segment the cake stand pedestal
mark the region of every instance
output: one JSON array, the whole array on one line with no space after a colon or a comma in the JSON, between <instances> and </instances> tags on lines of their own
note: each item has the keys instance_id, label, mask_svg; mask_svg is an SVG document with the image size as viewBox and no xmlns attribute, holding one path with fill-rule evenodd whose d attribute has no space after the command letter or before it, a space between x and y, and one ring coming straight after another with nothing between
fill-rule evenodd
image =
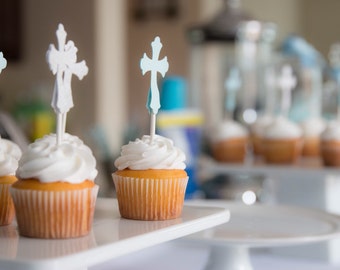
<instances>
[{"instance_id":1,"label":"cake stand pedestal","mask_svg":"<svg viewBox=\"0 0 340 270\"><path fill-rule=\"evenodd\" d=\"M207 200L209 201L201 201L191 202L191 205L204 205L226 207L231 211L231 218L228 224L220 225L214 228L188 236L178 241L184 241L190 243L210 245L210 255L205 270L252 270L253 268L250 260L249 253L250 248L286 246L304 244L329 240L331 239L340 238L340 217L318 210L306 208L258 204L250 206L238 203L229 203L225 201Z\"/></svg>"}]
</instances>

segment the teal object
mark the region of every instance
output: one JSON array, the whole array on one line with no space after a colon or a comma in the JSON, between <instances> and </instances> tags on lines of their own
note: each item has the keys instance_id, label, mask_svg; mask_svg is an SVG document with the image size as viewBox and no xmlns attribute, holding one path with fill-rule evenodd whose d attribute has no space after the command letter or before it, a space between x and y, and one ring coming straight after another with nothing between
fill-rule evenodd
<instances>
[{"instance_id":1,"label":"teal object","mask_svg":"<svg viewBox=\"0 0 340 270\"><path fill-rule=\"evenodd\" d=\"M241 80L239 72L239 70L233 67L230 71L229 75L225 82L226 93L225 104L225 108L227 112L233 113L235 109L236 105L236 94L239 89L240 89L241 85Z\"/></svg>"},{"instance_id":2,"label":"teal object","mask_svg":"<svg viewBox=\"0 0 340 270\"><path fill-rule=\"evenodd\" d=\"M151 103L152 95L151 88L149 88L148 94L147 96L146 107L148 110L148 111L150 115L153 111L151 107Z\"/></svg>"},{"instance_id":3,"label":"teal object","mask_svg":"<svg viewBox=\"0 0 340 270\"><path fill-rule=\"evenodd\" d=\"M1 72L5 67L6 69L7 63L7 61L4 57L2 52L0 52L0 74Z\"/></svg>"},{"instance_id":4,"label":"teal object","mask_svg":"<svg viewBox=\"0 0 340 270\"><path fill-rule=\"evenodd\" d=\"M169 76L164 79L162 83L161 94L160 98L161 108L163 110L173 110L182 109L186 108L187 92L187 84L185 79L179 76Z\"/></svg>"}]
</instances>

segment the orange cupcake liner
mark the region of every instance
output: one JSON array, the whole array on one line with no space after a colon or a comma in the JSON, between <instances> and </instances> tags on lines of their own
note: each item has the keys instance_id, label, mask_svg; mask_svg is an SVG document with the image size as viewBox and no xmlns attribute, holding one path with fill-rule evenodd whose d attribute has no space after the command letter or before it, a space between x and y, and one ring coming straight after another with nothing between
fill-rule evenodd
<instances>
[{"instance_id":1,"label":"orange cupcake liner","mask_svg":"<svg viewBox=\"0 0 340 270\"><path fill-rule=\"evenodd\" d=\"M303 144L303 140L299 139L295 140L276 140L265 139L263 142L263 156L266 163L275 164L292 164L296 163L301 156Z\"/></svg>"},{"instance_id":2,"label":"orange cupcake liner","mask_svg":"<svg viewBox=\"0 0 340 270\"><path fill-rule=\"evenodd\" d=\"M245 159L247 151L248 144L248 140L244 138L236 138L234 139L229 139L227 140L214 143L212 147L212 154L215 159L220 162L233 163L243 163Z\"/></svg>"},{"instance_id":3,"label":"orange cupcake liner","mask_svg":"<svg viewBox=\"0 0 340 270\"><path fill-rule=\"evenodd\" d=\"M95 205L99 187L96 185L93 187L80 190L60 191L29 190L12 188L11 192L15 207L19 233L24 236L37 238L56 239L80 237L88 234L91 230Z\"/></svg>"},{"instance_id":4,"label":"orange cupcake liner","mask_svg":"<svg viewBox=\"0 0 340 270\"><path fill-rule=\"evenodd\" d=\"M141 178L125 177L113 174L113 180L115 185L120 214L123 218L141 220L165 220L178 218L181 215L184 201L184 197L188 179L188 177L182 178L160 179L147 179Z\"/></svg>"},{"instance_id":5,"label":"orange cupcake liner","mask_svg":"<svg viewBox=\"0 0 340 270\"><path fill-rule=\"evenodd\" d=\"M11 196L10 191L11 184L0 184L0 226L10 224L13 220L15 215L15 211L13 203Z\"/></svg>"}]
</instances>

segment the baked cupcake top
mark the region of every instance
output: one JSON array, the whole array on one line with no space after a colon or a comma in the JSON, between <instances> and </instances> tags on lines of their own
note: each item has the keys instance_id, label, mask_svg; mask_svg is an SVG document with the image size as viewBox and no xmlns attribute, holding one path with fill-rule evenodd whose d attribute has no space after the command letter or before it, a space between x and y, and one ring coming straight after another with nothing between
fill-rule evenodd
<instances>
[{"instance_id":1,"label":"baked cupcake top","mask_svg":"<svg viewBox=\"0 0 340 270\"><path fill-rule=\"evenodd\" d=\"M154 135L152 141L150 135L144 135L140 140L139 138L134 141L130 141L127 145L122 146L121 155L115 161L115 166L120 170L128 169L133 170L163 169L178 169L183 170L186 166L184 162L185 160L185 155L183 151L178 148L174 146L173 141L169 139L159 135Z\"/></svg>"},{"instance_id":2,"label":"baked cupcake top","mask_svg":"<svg viewBox=\"0 0 340 270\"><path fill-rule=\"evenodd\" d=\"M19 147L13 142L9 140L0 138L0 176L10 175L14 175L18 167L18 161L21 157L22 153Z\"/></svg>"},{"instance_id":3,"label":"baked cupcake top","mask_svg":"<svg viewBox=\"0 0 340 270\"><path fill-rule=\"evenodd\" d=\"M321 133L325 130L326 125L323 119L319 118L309 118L301 124L301 129L302 127L304 137L310 138L311 137L319 137Z\"/></svg>"},{"instance_id":4,"label":"baked cupcake top","mask_svg":"<svg viewBox=\"0 0 340 270\"><path fill-rule=\"evenodd\" d=\"M285 117L281 116L278 116L273 120L271 124L266 127L263 134L264 138L273 139L287 139L300 138L302 135L302 129L296 124Z\"/></svg>"},{"instance_id":5,"label":"baked cupcake top","mask_svg":"<svg viewBox=\"0 0 340 270\"><path fill-rule=\"evenodd\" d=\"M321 140L340 140L340 122L335 120L333 120L328 123L325 129L321 134Z\"/></svg>"},{"instance_id":6,"label":"baked cupcake top","mask_svg":"<svg viewBox=\"0 0 340 270\"><path fill-rule=\"evenodd\" d=\"M213 131L211 137L212 142L216 142L227 139L244 137L248 137L248 130L243 126L237 122L232 120L225 120L216 127Z\"/></svg>"},{"instance_id":7,"label":"baked cupcake top","mask_svg":"<svg viewBox=\"0 0 340 270\"><path fill-rule=\"evenodd\" d=\"M27 179L32 178L37 179L41 182L45 183L58 182L67 182L76 184L88 180L94 181L94 180L98 173L96 169L96 161L90 148L83 143L78 137L65 133L62 141L60 145L56 145L56 134L47 135L42 138L37 140L28 146L27 150L23 154L19 162L17 173L18 178L23 179Z\"/></svg>"}]
</instances>

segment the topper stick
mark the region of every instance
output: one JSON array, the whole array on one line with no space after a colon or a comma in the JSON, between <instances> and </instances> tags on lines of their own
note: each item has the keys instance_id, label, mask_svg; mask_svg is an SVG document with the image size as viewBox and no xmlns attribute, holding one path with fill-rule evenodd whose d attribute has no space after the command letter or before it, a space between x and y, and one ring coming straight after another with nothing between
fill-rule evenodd
<instances>
[{"instance_id":1,"label":"topper stick","mask_svg":"<svg viewBox=\"0 0 340 270\"><path fill-rule=\"evenodd\" d=\"M146 107L147 107L151 117L150 122L150 130L151 142L154 136L156 127L155 124L156 120L156 116L160 107L159 91L157 81L157 74L158 72L164 77L167 71L168 71L169 65L166 57L160 60L158 59L162 45L159 37L155 37L154 41L151 43L152 49L152 58L150 59L145 52L140 62L140 67L144 76L149 70L151 73L150 84L150 88L148 94L147 102Z\"/></svg>"},{"instance_id":2,"label":"topper stick","mask_svg":"<svg viewBox=\"0 0 340 270\"><path fill-rule=\"evenodd\" d=\"M282 69L281 74L278 80L278 84L281 89L282 92L281 107L282 114L287 117L288 117L289 111L291 104L291 91L295 88L297 81L296 83L296 78L293 74L291 66L287 65L284 65Z\"/></svg>"},{"instance_id":3,"label":"topper stick","mask_svg":"<svg viewBox=\"0 0 340 270\"><path fill-rule=\"evenodd\" d=\"M63 119L62 114L57 114L57 125L56 130L57 128L56 132L57 136L57 145L61 145L60 144L62 140L63 134Z\"/></svg>"},{"instance_id":4,"label":"topper stick","mask_svg":"<svg viewBox=\"0 0 340 270\"><path fill-rule=\"evenodd\" d=\"M152 141L154 137L155 133L156 125L156 114L152 113L151 112L150 121L150 141Z\"/></svg>"},{"instance_id":5,"label":"topper stick","mask_svg":"<svg viewBox=\"0 0 340 270\"><path fill-rule=\"evenodd\" d=\"M47 61L52 72L56 77L51 105L57 115L57 144L59 145L63 139L63 134L65 133L67 113L73 106L72 92L71 87L71 81L72 75L76 75L80 81L88 72L88 68L84 60L77 63L77 49L72 41L68 41L66 44L66 37L67 35L62 24L59 24L56 33L58 44L58 49L51 43L46 54Z\"/></svg>"}]
</instances>

